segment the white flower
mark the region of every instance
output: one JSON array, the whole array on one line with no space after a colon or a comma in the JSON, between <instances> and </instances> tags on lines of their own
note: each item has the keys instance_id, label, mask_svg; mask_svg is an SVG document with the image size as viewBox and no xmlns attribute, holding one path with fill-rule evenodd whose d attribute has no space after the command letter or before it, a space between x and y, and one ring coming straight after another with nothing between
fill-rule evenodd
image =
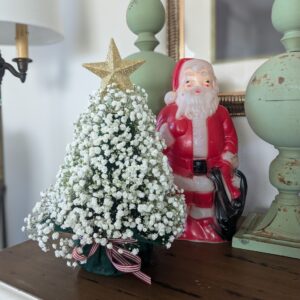
<instances>
[{"instance_id":1,"label":"white flower","mask_svg":"<svg viewBox=\"0 0 300 300\"><path fill-rule=\"evenodd\" d=\"M173 216L173 212L170 211L166 213L167 216L170 220Z\"/></svg>"},{"instance_id":2,"label":"white flower","mask_svg":"<svg viewBox=\"0 0 300 300\"><path fill-rule=\"evenodd\" d=\"M59 233L58 232L54 232L52 235L52 239L55 240L57 240L59 237Z\"/></svg>"},{"instance_id":3,"label":"white flower","mask_svg":"<svg viewBox=\"0 0 300 300\"><path fill-rule=\"evenodd\" d=\"M105 246L107 243L107 239L106 238L102 238L100 241L101 246Z\"/></svg>"},{"instance_id":4,"label":"white flower","mask_svg":"<svg viewBox=\"0 0 300 300\"><path fill-rule=\"evenodd\" d=\"M137 248L133 248L135 249L132 249L131 253L134 255L137 255L139 253L139 249Z\"/></svg>"}]
</instances>

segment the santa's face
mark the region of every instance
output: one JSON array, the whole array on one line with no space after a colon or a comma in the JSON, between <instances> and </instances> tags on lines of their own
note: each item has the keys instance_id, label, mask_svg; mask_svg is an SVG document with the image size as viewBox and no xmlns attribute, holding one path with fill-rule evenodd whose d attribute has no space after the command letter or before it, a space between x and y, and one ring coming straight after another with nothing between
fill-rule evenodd
<instances>
[{"instance_id":1,"label":"santa's face","mask_svg":"<svg viewBox=\"0 0 300 300\"><path fill-rule=\"evenodd\" d=\"M180 75L180 85L177 91L177 98L176 102L178 106L178 110L176 116L178 118L184 116L190 119L200 116L205 117L211 116L215 112L217 108L219 103L218 95L218 89L216 85L214 76L209 69L204 67L200 68L194 68L187 68L182 71Z\"/></svg>"},{"instance_id":2,"label":"santa's face","mask_svg":"<svg viewBox=\"0 0 300 300\"><path fill-rule=\"evenodd\" d=\"M198 70L195 68L188 68L182 71L182 72L180 76L180 85L182 90L189 91L195 91L195 93L200 94L202 91L202 89L211 89L214 87L214 83L215 81L213 76L210 71L206 68L205 67Z\"/></svg>"}]
</instances>

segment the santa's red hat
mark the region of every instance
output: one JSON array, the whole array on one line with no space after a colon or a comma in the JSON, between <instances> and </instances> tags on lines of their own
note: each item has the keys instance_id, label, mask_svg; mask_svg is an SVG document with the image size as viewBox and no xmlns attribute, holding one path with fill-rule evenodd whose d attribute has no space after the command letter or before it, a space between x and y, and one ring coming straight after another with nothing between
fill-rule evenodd
<instances>
[{"instance_id":1,"label":"santa's red hat","mask_svg":"<svg viewBox=\"0 0 300 300\"><path fill-rule=\"evenodd\" d=\"M173 80L172 84L173 88L173 91L176 91L178 89L179 85L179 80L180 72L184 63L192 59L193 58L181 58L176 64L173 73Z\"/></svg>"}]
</instances>

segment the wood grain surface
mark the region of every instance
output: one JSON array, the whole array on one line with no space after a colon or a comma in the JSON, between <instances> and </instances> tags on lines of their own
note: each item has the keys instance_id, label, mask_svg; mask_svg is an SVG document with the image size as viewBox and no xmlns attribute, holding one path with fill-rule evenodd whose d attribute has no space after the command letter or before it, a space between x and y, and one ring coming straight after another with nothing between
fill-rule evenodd
<instances>
[{"instance_id":1,"label":"wood grain surface","mask_svg":"<svg viewBox=\"0 0 300 300\"><path fill-rule=\"evenodd\" d=\"M153 257L153 263L143 271L152 276L152 286L147 286L130 274L118 277L107 277L91 274L79 269L68 268L63 260L55 258L53 253L43 253L34 242L29 241L0 252L0 280L35 296L44 299L57 300L82 299L86 300L115 299L121 300L132 299L267 299L300 299L300 260L231 248L229 244L206 244L177 241L171 249L156 248Z\"/></svg>"}]
</instances>

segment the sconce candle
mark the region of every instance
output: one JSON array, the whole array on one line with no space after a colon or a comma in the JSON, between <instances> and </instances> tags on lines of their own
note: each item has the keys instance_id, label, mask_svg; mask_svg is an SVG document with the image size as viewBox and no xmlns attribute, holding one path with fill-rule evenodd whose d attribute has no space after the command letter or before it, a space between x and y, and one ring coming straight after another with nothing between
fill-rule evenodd
<instances>
[{"instance_id":1,"label":"sconce candle","mask_svg":"<svg viewBox=\"0 0 300 300\"><path fill-rule=\"evenodd\" d=\"M17 57L20 58L28 58L28 30L27 25L21 24L16 24L16 41Z\"/></svg>"}]
</instances>

